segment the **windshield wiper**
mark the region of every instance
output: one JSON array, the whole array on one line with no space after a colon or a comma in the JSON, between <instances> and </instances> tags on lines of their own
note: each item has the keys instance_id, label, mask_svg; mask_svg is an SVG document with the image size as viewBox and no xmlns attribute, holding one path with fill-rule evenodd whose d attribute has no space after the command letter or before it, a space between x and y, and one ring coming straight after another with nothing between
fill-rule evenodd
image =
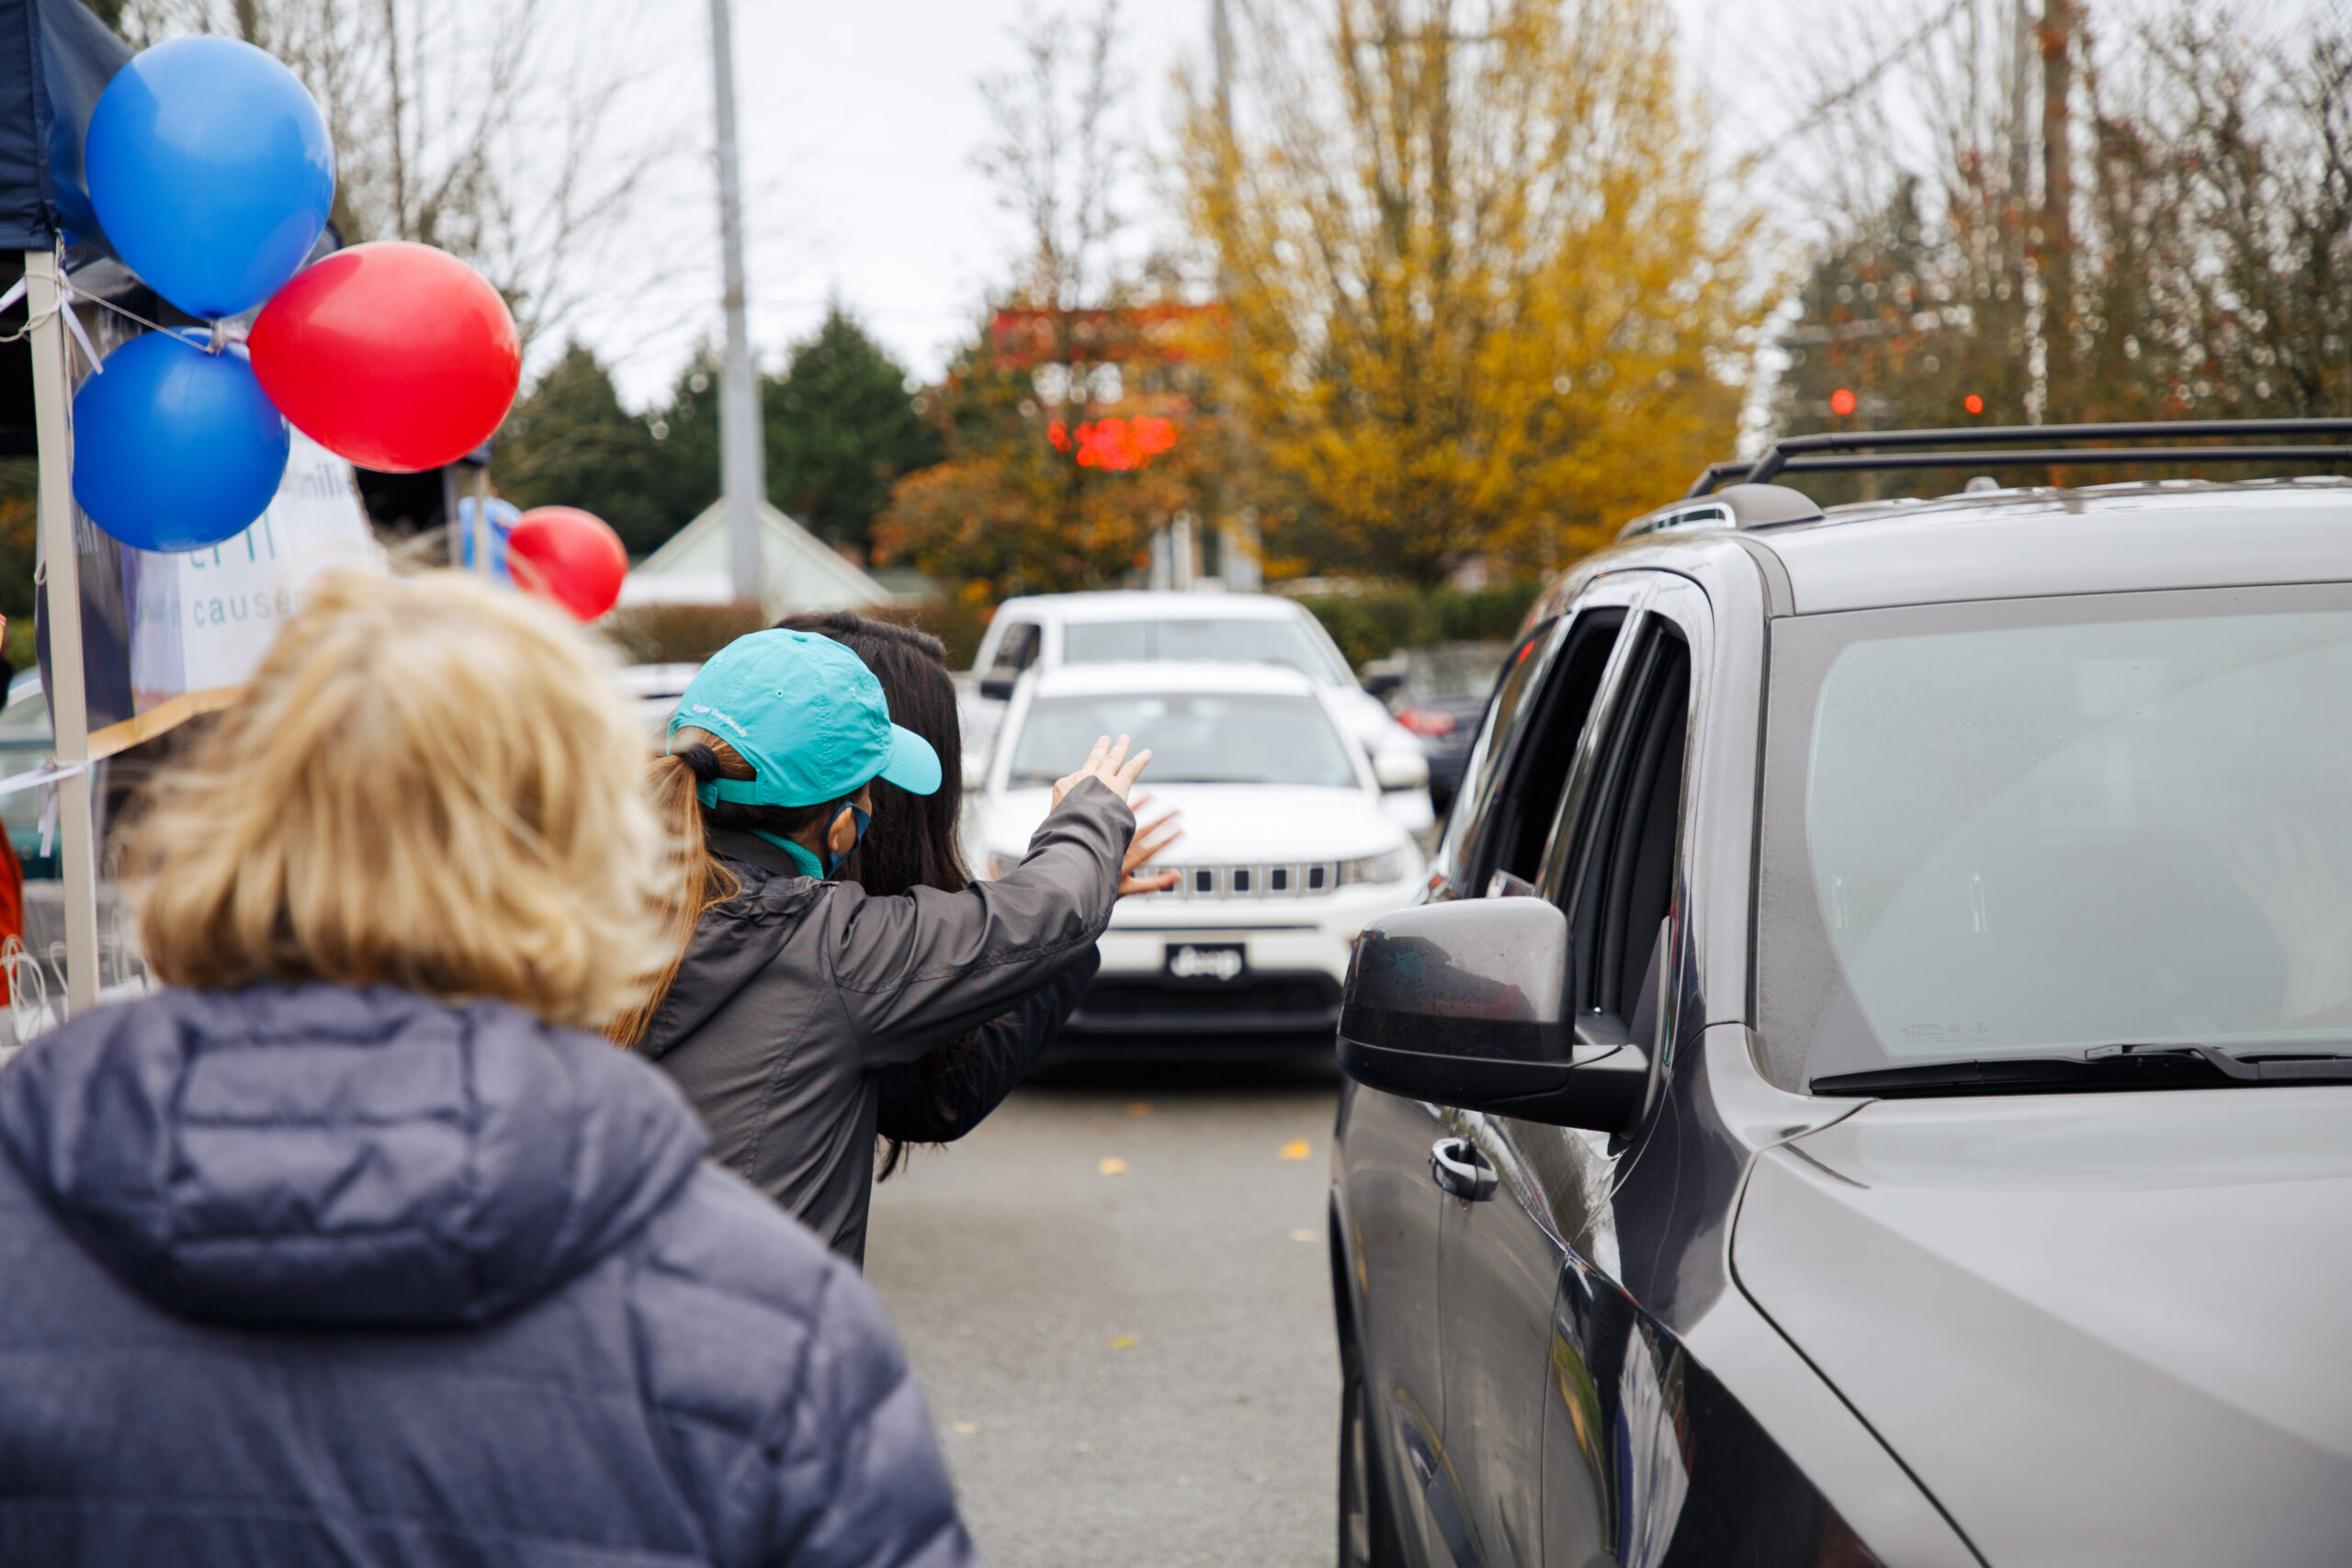
<instances>
[{"instance_id":1,"label":"windshield wiper","mask_svg":"<svg viewBox=\"0 0 2352 1568\"><path fill-rule=\"evenodd\" d=\"M1810 1080L1815 1094L1886 1098L2239 1086L2299 1083L2352 1082L2352 1055L2330 1053L2237 1056L2211 1045L2131 1043L2091 1047L2075 1055L1954 1060L1825 1076Z\"/></svg>"}]
</instances>

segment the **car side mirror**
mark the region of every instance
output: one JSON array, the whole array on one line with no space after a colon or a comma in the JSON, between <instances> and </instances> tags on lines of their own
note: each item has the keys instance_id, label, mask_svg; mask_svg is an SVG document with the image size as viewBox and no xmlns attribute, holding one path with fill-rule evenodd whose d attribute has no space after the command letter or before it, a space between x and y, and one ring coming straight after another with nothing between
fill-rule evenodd
<instances>
[{"instance_id":1,"label":"car side mirror","mask_svg":"<svg viewBox=\"0 0 2352 1568\"><path fill-rule=\"evenodd\" d=\"M1404 790L1426 787L1429 782L1429 771L1426 757L1417 751L1409 751L1400 747L1384 747L1372 754L1373 770L1376 783L1383 791Z\"/></svg>"},{"instance_id":2,"label":"car side mirror","mask_svg":"<svg viewBox=\"0 0 2352 1568\"><path fill-rule=\"evenodd\" d=\"M1622 1134L1632 1127L1643 1111L1650 1079L1648 1053L1631 1043L1578 1045L1567 999L1568 928L1561 909L1543 898L1515 897L1455 901L1402 909L1365 927L1356 945L1345 985L1337 1048L1340 1066L1357 1083L1409 1099L1551 1124Z\"/></svg>"},{"instance_id":3,"label":"car side mirror","mask_svg":"<svg viewBox=\"0 0 2352 1568\"><path fill-rule=\"evenodd\" d=\"M1372 669L1366 671L1361 680L1362 688L1374 696L1384 698L1402 686L1405 681L1405 672L1395 669Z\"/></svg>"},{"instance_id":4,"label":"car side mirror","mask_svg":"<svg viewBox=\"0 0 2352 1568\"><path fill-rule=\"evenodd\" d=\"M986 673L978 682L978 693L983 699L1010 700L1015 689L1016 678Z\"/></svg>"}]
</instances>

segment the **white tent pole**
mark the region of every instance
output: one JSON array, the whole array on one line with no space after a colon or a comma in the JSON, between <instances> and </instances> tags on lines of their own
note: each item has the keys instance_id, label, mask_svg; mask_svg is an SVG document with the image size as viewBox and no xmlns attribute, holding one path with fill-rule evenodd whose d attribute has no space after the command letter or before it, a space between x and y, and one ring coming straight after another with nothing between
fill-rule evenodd
<instances>
[{"instance_id":1,"label":"white tent pole","mask_svg":"<svg viewBox=\"0 0 2352 1568\"><path fill-rule=\"evenodd\" d=\"M39 527L44 565L51 689L48 694L57 758L62 765L87 761L89 754L78 560L71 478L73 461L66 327L58 311L57 258L49 251L26 251L24 260L32 356L39 470ZM64 900L68 1016L78 1016L96 1007L99 992L92 777L86 770L59 782L57 787Z\"/></svg>"}]
</instances>

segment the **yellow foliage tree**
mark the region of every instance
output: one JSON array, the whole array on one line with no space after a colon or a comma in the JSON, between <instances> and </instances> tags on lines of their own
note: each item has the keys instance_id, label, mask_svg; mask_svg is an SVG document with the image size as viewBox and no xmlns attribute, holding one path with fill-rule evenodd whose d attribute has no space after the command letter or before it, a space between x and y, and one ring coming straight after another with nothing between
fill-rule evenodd
<instances>
[{"instance_id":1,"label":"yellow foliage tree","mask_svg":"<svg viewBox=\"0 0 2352 1568\"><path fill-rule=\"evenodd\" d=\"M1261 0L1246 9L1232 100L1193 88L1184 114L1182 172L1191 222L1214 259L1231 331L1227 396L1257 449L1261 486L1292 498L1268 549L1400 579L1426 581L1476 554L1495 554L1518 570L1547 570L1598 545L1627 516L1678 493L1706 460L1729 455L1764 298L1752 262L1757 219L1728 205L1679 82L1669 20L1655 0Z\"/></svg>"}]
</instances>

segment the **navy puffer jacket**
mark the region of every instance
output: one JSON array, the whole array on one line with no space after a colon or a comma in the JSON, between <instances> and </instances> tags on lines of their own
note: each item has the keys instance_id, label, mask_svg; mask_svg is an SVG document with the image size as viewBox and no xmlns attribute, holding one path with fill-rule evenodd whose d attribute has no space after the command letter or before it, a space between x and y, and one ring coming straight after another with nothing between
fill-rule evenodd
<instances>
[{"instance_id":1,"label":"navy puffer jacket","mask_svg":"<svg viewBox=\"0 0 2352 1568\"><path fill-rule=\"evenodd\" d=\"M623 1564L961 1565L972 1562L922 1402L884 1315L856 1273L759 1194L704 1159L701 1128L662 1075L606 1043L492 1002L449 1008L401 992L315 987L220 995L172 991L90 1015L27 1050L0 1077L0 1549L5 1563Z\"/></svg>"}]
</instances>

